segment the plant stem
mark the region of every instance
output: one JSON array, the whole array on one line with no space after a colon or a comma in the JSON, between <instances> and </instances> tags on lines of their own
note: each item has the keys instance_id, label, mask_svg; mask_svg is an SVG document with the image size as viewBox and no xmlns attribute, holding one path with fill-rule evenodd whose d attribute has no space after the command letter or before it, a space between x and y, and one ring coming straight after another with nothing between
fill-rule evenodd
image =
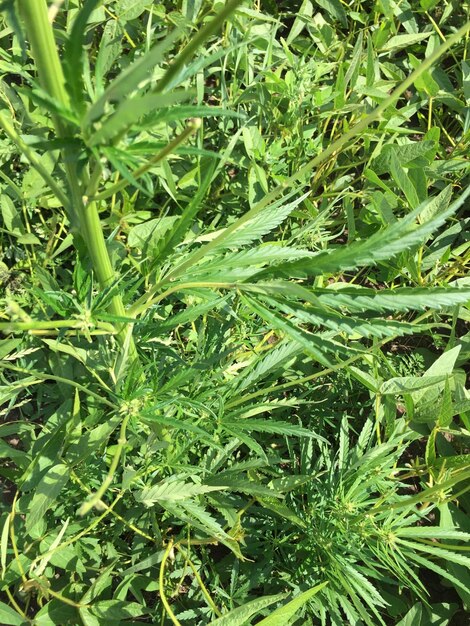
<instances>
[{"instance_id":1,"label":"plant stem","mask_svg":"<svg viewBox=\"0 0 470 626\"><path fill-rule=\"evenodd\" d=\"M102 497L112 482L116 473L123 450L127 442L126 435L126 431L128 423L132 415L129 411L121 423L120 429L120 433L115 452L112 459L107 476L97 491L85 502L81 506L78 511L78 515L84 515L94 507L99 505Z\"/></svg>"},{"instance_id":2,"label":"plant stem","mask_svg":"<svg viewBox=\"0 0 470 626\"><path fill-rule=\"evenodd\" d=\"M95 273L102 289L109 287L115 279L114 272L104 237L96 202L86 203L82 193L82 188L77 165L78 155L75 147L70 144L63 149L64 164L70 195L70 217L72 225L76 225L85 243ZM48 6L46 0L21 0L20 5L27 34L29 38L40 82L47 93L65 108L69 108L70 100L65 85L65 80L54 37L53 29L48 18ZM117 317L125 317L125 309L120 295L114 295L109 306L109 312ZM55 114L53 121L57 135L63 139L67 139L71 132L66 122ZM117 337L122 347L125 343L127 330L120 324ZM137 354L132 340L128 351L130 359L135 360Z\"/></svg>"},{"instance_id":3,"label":"plant stem","mask_svg":"<svg viewBox=\"0 0 470 626\"><path fill-rule=\"evenodd\" d=\"M173 547L173 540L170 540L165 550L163 558L161 564L159 574L159 588L160 598L168 615L175 626L181 626L181 624L174 614L166 596L165 589L165 570L167 561L172 551Z\"/></svg>"}]
</instances>

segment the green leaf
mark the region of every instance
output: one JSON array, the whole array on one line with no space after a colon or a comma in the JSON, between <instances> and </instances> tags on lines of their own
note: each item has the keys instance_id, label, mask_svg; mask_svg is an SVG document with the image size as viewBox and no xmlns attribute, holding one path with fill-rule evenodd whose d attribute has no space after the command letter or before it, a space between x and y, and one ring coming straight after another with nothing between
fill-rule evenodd
<instances>
[{"instance_id":1,"label":"green leaf","mask_svg":"<svg viewBox=\"0 0 470 626\"><path fill-rule=\"evenodd\" d=\"M430 36L431 32L425 33L407 34L392 36L387 42L381 49L382 52L389 52L393 50L401 49L422 41Z\"/></svg>"},{"instance_id":2,"label":"green leaf","mask_svg":"<svg viewBox=\"0 0 470 626\"><path fill-rule=\"evenodd\" d=\"M120 620L140 616L147 612L147 609L138 603L118 600L105 600L103 601L99 601L94 603L91 608L92 613L101 619L112 620Z\"/></svg>"},{"instance_id":3,"label":"green leaf","mask_svg":"<svg viewBox=\"0 0 470 626\"><path fill-rule=\"evenodd\" d=\"M229 548L239 559L244 559L237 542L228 534L214 517L202 506L190 500L174 502L167 500L161 503L164 508L181 520L193 527L198 528L210 537L214 537Z\"/></svg>"},{"instance_id":4,"label":"green leaf","mask_svg":"<svg viewBox=\"0 0 470 626\"><path fill-rule=\"evenodd\" d=\"M270 615L257 623L257 626L285 626L294 615L301 608L315 595L328 584L328 582L324 582L300 594L283 606L278 608Z\"/></svg>"},{"instance_id":5,"label":"green leaf","mask_svg":"<svg viewBox=\"0 0 470 626\"><path fill-rule=\"evenodd\" d=\"M302 259L302 261L287 263L276 266L273 270L263 270L259 276L274 274L291 277L298 277L337 272L369 265L392 258L402 252L407 251L422 243L456 211L470 194L469 186L451 206L425 223L419 225L415 224L416 219L425 211L429 201L419 206L405 217L388 227L375 233L364 241L360 241L326 252L322 252L312 259ZM448 196L448 190L444 189L439 196L444 204Z\"/></svg>"},{"instance_id":6,"label":"green leaf","mask_svg":"<svg viewBox=\"0 0 470 626\"><path fill-rule=\"evenodd\" d=\"M73 624L77 617L77 611L75 608L65 604L61 601L53 599L42 607L36 614L34 620L34 626L64 626L64 624Z\"/></svg>"},{"instance_id":7,"label":"green leaf","mask_svg":"<svg viewBox=\"0 0 470 626\"><path fill-rule=\"evenodd\" d=\"M424 140L419 142L412 142L400 145L394 144L386 144L381 150L379 155L372 162L371 167L376 174L380 175L389 171L392 155L394 154L402 166L409 167L415 161L421 162L435 145L435 142L430 140ZM451 194L452 188L448 187L449 197ZM427 158L425 162L427 165Z\"/></svg>"},{"instance_id":8,"label":"green leaf","mask_svg":"<svg viewBox=\"0 0 470 626\"><path fill-rule=\"evenodd\" d=\"M83 58L85 50L83 45L85 32L89 18L92 13L103 0L86 0L76 16L68 39L65 46L63 57L63 66L67 89L70 99L70 101L76 112L82 113L84 105L84 97L85 87L83 77Z\"/></svg>"},{"instance_id":9,"label":"green leaf","mask_svg":"<svg viewBox=\"0 0 470 626\"><path fill-rule=\"evenodd\" d=\"M166 94L150 93L141 96L137 96L123 100L116 109L115 113L108 118L100 126L92 135L88 143L91 148L102 144L106 144L125 131L140 120L144 116L158 108L165 107L190 98L194 95L190 90L184 90Z\"/></svg>"},{"instance_id":10,"label":"green leaf","mask_svg":"<svg viewBox=\"0 0 470 626\"><path fill-rule=\"evenodd\" d=\"M286 519L293 523L297 526L301 528L306 528L306 523L295 512L282 501L277 500L273 497L261 496L257 496L258 502L266 509L274 513L282 518Z\"/></svg>"},{"instance_id":11,"label":"green leaf","mask_svg":"<svg viewBox=\"0 0 470 626\"><path fill-rule=\"evenodd\" d=\"M56 464L48 470L37 486L29 508L25 523L28 534L34 527L44 516L47 510L53 506L59 494L68 481L70 476L70 470L66 465L60 464Z\"/></svg>"},{"instance_id":12,"label":"green leaf","mask_svg":"<svg viewBox=\"0 0 470 626\"><path fill-rule=\"evenodd\" d=\"M128 235L128 246L141 248L145 254L151 254L157 247L158 242L170 231L179 218L176 216L167 216L146 221L131 228Z\"/></svg>"},{"instance_id":13,"label":"green leaf","mask_svg":"<svg viewBox=\"0 0 470 626\"><path fill-rule=\"evenodd\" d=\"M0 601L0 623L4 626L25 626L30 622L23 619L24 618L13 609L6 604Z\"/></svg>"},{"instance_id":14,"label":"green leaf","mask_svg":"<svg viewBox=\"0 0 470 626\"><path fill-rule=\"evenodd\" d=\"M405 195L411 208L414 209L420 204L419 198L411 180L403 168L394 150L393 150L390 156L390 168L392 176L396 184Z\"/></svg>"},{"instance_id":15,"label":"green leaf","mask_svg":"<svg viewBox=\"0 0 470 626\"><path fill-rule=\"evenodd\" d=\"M182 215L177 218L172 226L158 242L157 248L155 251L155 256L161 262L169 256L175 249L178 244L183 240L186 233L193 224L198 212L203 208L203 200L208 192L212 179L215 167L215 163L206 159L201 161L201 170L204 174L199 183L198 188L195 194L183 211Z\"/></svg>"},{"instance_id":16,"label":"green leaf","mask_svg":"<svg viewBox=\"0 0 470 626\"><path fill-rule=\"evenodd\" d=\"M229 419L225 419L220 423L224 427L230 428L232 432L239 430L244 430L258 432L262 432L290 436L316 438L322 440L324 439L314 432L308 429L292 424L275 420L266 420L240 419L236 421L230 421Z\"/></svg>"},{"instance_id":17,"label":"green leaf","mask_svg":"<svg viewBox=\"0 0 470 626\"><path fill-rule=\"evenodd\" d=\"M274 284L266 287L267 292L281 293L285 296L285 300L270 298L266 298L266 302L274 308L300 324L308 324L316 326L323 326L339 333L345 333L349 335L359 335L363 337L383 337L416 333L416 325L391 320L354 318L350 316L343 316L328 310L309 307L302 303L298 303L294 301L295 296L309 295L300 286L283 283L280 290L278 285ZM249 286L250 291L259 291L256 286ZM239 289L244 290L244 286L240 285Z\"/></svg>"},{"instance_id":18,"label":"green leaf","mask_svg":"<svg viewBox=\"0 0 470 626\"><path fill-rule=\"evenodd\" d=\"M449 376L446 375L439 375L435 376L428 376L416 377L412 376L404 377L398 377L387 380L381 386L379 391L381 395L410 393L432 387L439 383L445 382Z\"/></svg>"},{"instance_id":19,"label":"green leaf","mask_svg":"<svg viewBox=\"0 0 470 626\"><path fill-rule=\"evenodd\" d=\"M345 27L347 26L348 20L346 12L343 6L339 0L315 0L315 3L327 11L329 15L337 20Z\"/></svg>"},{"instance_id":20,"label":"green leaf","mask_svg":"<svg viewBox=\"0 0 470 626\"><path fill-rule=\"evenodd\" d=\"M0 203L4 229L5 228L11 235L18 236L24 234L24 228L20 213L13 202L10 197L3 193L0 197Z\"/></svg>"},{"instance_id":21,"label":"green leaf","mask_svg":"<svg viewBox=\"0 0 470 626\"><path fill-rule=\"evenodd\" d=\"M164 481L152 487L147 487L135 493L134 496L137 501L142 503L146 506L151 506L157 502L168 501L181 501L190 499L196 496L204 494L213 491L221 491L228 488L224 485L217 486L205 485L199 485L181 480L176 480L173 476L172 479Z\"/></svg>"},{"instance_id":22,"label":"green leaf","mask_svg":"<svg viewBox=\"0 0 470 626\"><path fill-rule=\"evenodd\" d=\"M465 542L470 540L470 533L451 528L447 529L433 526L429 527L424 526L420 527L408 526L396 528L393 532L400 537L406 537L417 538L432 539L459 540Z\"/></svg>"},{"instance_id":23,"label":"green leaf","mask_svg":"<svg viewBox=\"0 0 470 626\"><path fill-rule=\"evenodd\" d=\"M342 345L333 341L324 334L313 334L302 329L282 316L261 305L261 303L253 299L243 296L243 299L253 310L270 324L272 328L279 330L298 343L302 346L304 352L314 358L320 363L328 367L332 367L333 363L328 356L330 354L346 356L348 353Z\"/></svg>"},{"instance_id":24,"label":"green leaf","mask_svg":"<svg viewBox=\"0 0 470 626\"><path fill-rule=\"evenodd\" d=\"M129 97L134 90L145 80L150 78L150 74L154 67L164 59L165 53L172 45L181 32L179 29L176 29L162 41L156 45L140 58L119 74L107 88L103 94L93 103L84 117L82 123L82 128L91 130L91 124L104 114L108 102L118 103L123 99Z\"/></svg>"},{"instance_id":25,"label":"green leaf","mask_svg":"<svg viewBox=\"0 0 470 626\"><path fill-rule=\"evenodd\" d=\"M297 38L305 27L308 19L312 17L313 11L313 6L310 0L303 0L302 4L296 13L295 19L288 36L287 37L286 42L288 46Z\"/></svg>"},{"instance_id":26,"label":"green leaf","mask_svg":"<svg viewBox=\"0 0 470 626\"><path fill-rule=\"evenodd\" d=\"M428 308L438 309L467 303L470 299L470 288L441 287L423 288L404 288L377 290L341 284L332 284L328 289L312 289L312 296L317 299L322 305L339 309L346 308L350 311L357 311L404 312L412 310L424 310Z\"/></svg>"},{"instance_id":27,"label":"green leaf","mask_svg":"<svg viewBox=\"0 0 470 626\"><path fill-rule=\"evenodd\" d=\"M396 626L420 626L423 614L423 609L422 605L419 601L410 609L403 619L398 622Z\"/></svg>"},{"instance_id":28,"label":"green leaf","mask_svg":"<svg viewBox=\"0 0 470 626\"><path fill-rule=\"evenodd\" d=\"M243 626L249 623L250 618L259 611L269 606L282 600L286 597L286 594L278 594L271 596L267 596L253 600L233 610L219 618L211 622L209 626Z\"/></svg>"},{"instance_id":29,"label":"green leaf","mask_svg":"<svg viewBox=\"0 0 470 626\"><path fill-rule=\"evenodd\" d=\"M297 207L303 202L310 192L308 192L289 203L285 204L285 198L267 207L252 218L246 221L242 218L231 227L218 236L213 247L213 251L230 248L236 248L247 245L259 239L273 230L283 222L292 212Z\"/></svg>"},{"instance_id":30,"label":"green leaf","mask_svg":"<svg viewBox=\"0 0 470 626\"><path fill-rule=\"evenodd\" d=\"M119 19L125 22L136 19L138 17L146 10L151 7L153 0L117 0L116 5L116 12L119 17Z\"/></svg>"},{"instance_id":31,"label":"green leaf","mask_svg":"<svg viewBox=\"0 0 470 626\"><path fill-rule=\"evenodd\" d=\"M446 379L439 412L438 423L439 428L445 428L449 427L452 421L454 414L451 391L450 390L449 380L447 377Z\"/></svg>"},{"instance_id":32,"label":"green leaf","mask_svg":"<svg viewBox=\"0 0 470 626\"><path fill-rule=\"evenodd\" d=\"M396 538L400 545L403 545L416 551L423 552L441 558L450 562L460 564L470 569L470 558L460 553L456 550L452 550L417 542L413 542L400 538Z\"/></svg>"}]
</instances>

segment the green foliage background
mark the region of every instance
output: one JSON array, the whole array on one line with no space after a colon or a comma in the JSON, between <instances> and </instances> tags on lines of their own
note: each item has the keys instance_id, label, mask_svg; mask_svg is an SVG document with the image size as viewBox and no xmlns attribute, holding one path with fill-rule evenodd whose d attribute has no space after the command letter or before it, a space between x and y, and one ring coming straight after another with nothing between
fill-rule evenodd
<instances>
[{"instance_id":1,"label":"green foliage background","mask_svg":"<svg viewBox=\"0 0 470 626\"><path fill-rule=\"evenodd\" d=\"M469 459L470 395L466 385L470 340L468 328L470 295L468 222L470 109L469 12L468 2L327 0L235 2L120 0L56 1L4 0L0 26L0 350L1 452L0 624L48 626L139 624L305 626L312 624L460 625L468 618ZM52 52L47 53L47 8L53 25ZM43 6L46 28L33 19Z\"/></svg>"}]
</instances>

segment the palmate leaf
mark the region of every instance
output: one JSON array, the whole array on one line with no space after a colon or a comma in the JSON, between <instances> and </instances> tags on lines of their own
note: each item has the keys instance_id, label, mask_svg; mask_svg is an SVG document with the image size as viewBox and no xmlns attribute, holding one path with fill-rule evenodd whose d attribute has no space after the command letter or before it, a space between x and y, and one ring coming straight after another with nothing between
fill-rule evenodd
<instances>
[{"instance_id":1,"label":"palmate leaf","mask_svg":"<svg viewBox=\"0 0 470 626\"><path fill-rule=\"evenodd\" d=\"M296 207L300 205L310 192L309 192L297 198L291 202L285 203L286 199L285 197L269 206L249 220L245 221L243 219L239 220L239 224L235 223L234 228L229 228L218 236L212 249L212 253L224 249L239 248L247 245L269 233L279 226L292 212ZM297 192L293 191L286 198L292 197Z\"/></svg>"},{"instance_id":2,"label":"palmate leaf","mask_svg":"<svg viewBox=\"0 0 470 626\"><path fill-rule=\"evenodd\" d=\"M269 350L267 354L258 358L253 365L247 367L234 381L234 385L240 390L245 389L262 380L279 369L285 367L286 362L302 353L302 346L297 342L292 340L283 341Z\"/></svg>"},{"instance_id":3,"label":"palmate leaf","mask_svg":"<svg viewBox=\"0 0 470 626\"><path fill-rule=\"evenodd\" d=\"M408 561L413 561L419 565L436 573L453 584L465 593L468 593L468 585L463 582L451 573L430 559L422 557L413 551L407 551L406 554ZM451 563L455 553L451 551L450 556Z\"/></svg>"},{"instance_id":4,"label":"palmate leaf","mask_svg":"<svg viewBox=\"0 0 470 626\"><path fill-rule=\"evenodd\" d=\"M338 581L341 587L341 594L349 596L352 603L364 622L368 626L377 626L377 621L372 621L370 614L364 605L363 600L357 593L355 588L351 583L349 577L344 576L342 570L335 571L336 576L334 576ZM378 623L384 626L384 622L379 618Z\"/></svg>"},{"instance_id":5,"label":"palmate leaf","mask_svg":"<svg viewBox=\"0 0 470 626\"><path fill-rule=\"evenodd\" d=\"M263 433L278 434L290 436L316 438L323 441L326 441L314 432L310 430L297 425L275 420L267 420L241 419L234 421L227 419L220 424L224 428L230 429L230 432L235 433L242 431L257 432Z\"/></svg>"},{"instance_id":6,"label":"palmate leaf","mask_svg":"<svg viewBox=\"0 0 470 626\"><path fill-rule=\"evenodd\" d=\"M286 200L294 196L298 192L294 191L265 208L262 212L249 219L243 216L220 232L210 234L211 240L202 247L192 252L165 277L167 281L181 275L186 277L189 270L195 266L204 258L213 258L214 254L219 253L223 250L240 248L258 240L279 226L304 199L308 194L304 195L290 203L285 204Z\"/></svg>"},{"instance_id":7,"label":"palmate leaf","mask_svg":"<svg viewBox=\"0 0 470 626\"><path fill-rule=\"evenodd\" d=\"M267 617L258 622L258 626L285 626L295 614L301 608L324 587L328 584L328 582L324 582L298 595L290 601L277 609Z\"/></svg>"},{"instance_id":8,"label":"palmate leaf","mask_svg":"<svg viewBox=\"0 0 470 626\"><path fill-rule=\"evenodd\" d=\"M414 310L423 310L428 308L437 309L451 307L470 301L470 288L458 287L404 288L381 290L376 290L360 287L348 286L339 288L313 289L311 293L316 300L325 306L337 309L343 308L349 311L404 312Z\"/></svg>"},{"instance_id":9,"label":"palmate leaf","mask_svg":"<svg viewBox=\"0 0 470 626\"><path fill-rule=\"evenodd\" d=\"M448 529L437 527L428 527L422 526L416 527L412 526L412 527L399 528L393 531L398 537L404 537L424 539L438 539L453 540L470 541L470 533L454 529Z\"/></svg>"},{"instance_id":10,"label":"palmate leaf","mask_svg":"<svg viewBox=\"0 0 470 626\"><path fill-rule=\"evenodd\" d=\"M448 208L451 192L448 186L437 197L440 201L440 211L428 221L417 225L416 220L420 218L431 201L425 202L400 220L388 227L377 232L365 240L317 254L314 258L282 264L272 269L264 270L259 274L259 278L269 277L302 277L339 272L375 264L380 261L388 260L399 254L425 242L432 233L444 224L446 220L458 210L470 193L470 187Z\"/></svg>"},{"instance_id":11,"label":"palmate leaf","mask_svg":"<svg viewBox=\"0 0 470 626\"><path fill-rule=\"evenodd\" d=\"M220 491L228 488L223 485L218 486L210 485L200 485L180 479L174 476L169 480L165 480L154 486L148 487L134 493L135 499L148 507L156 503L183 501L193 498L195 496L201 495L213 491Z\"/></svg>"},{"instance_id":12,"label":"palmate leaf","mask_svg":"<svg viewBox=\"0 0 470 626\"><path fill-rule=\"evenodd\" d=\"M316 256L312 251L298 249L291 247L269 243L255 247L217 257L213 259L206 260L201 265L193 267L188 274L192 277L196 277L214 278L220 276L226 282L230 282L226 277L230 272L241 268L248 269L248 272L239 272L243 279L257 273L261 267L286 261L296 260Z\"/></svg>"},{"instance_id":13,"label":"palmate leaf","mask_svg":"<svg viewBox=\"0 0 470 626\"><path fill-rule=\"evenodd\" d=\"M245 295L241 297L247 305L274 328L283 332L290 338L302 345L303 351L311 356L320 363L328 367L334 366L334 362L330 360L329 355L341 356L347 358L351 353L341 344L331 339L331 334L321 333L311 333L298 327L292 322L276 312L271 311L261 303L253 298L250 298Z\"/></svg>"},{"instance_id":14,"label":"palmate leaf","mask_svg":"<svg viewBox=\"0 0 470 626\"><path fill-rule=\"evenodd\" d=\"M218 483L223 484L223 489L230 489L230 491L244 493L250 496L282 498L284 494L276 492L276 491L264 485L251 480L244 475L237 474L236 478L225 475L220 477L216 476L207 480L207 484L217 486Z\"/></svg>"},{"instance_id":15,"label":"palmate leaf","mask_svg":"<svg viewBox=\"0 0 470 626\"><path fill-rule=\"evenodd\" d=\"M439 558L446 560L450 562L457 563L470 569L470 558L462 554L455 550L448 550L444 548L415 541L410 541L397 537L396 540L401 546L404 546L418 552L424 552Z\"/></svg>"},{"instance_id":16,"label":"palmate leaf","mask_svg":"<svg viewBox=\"0 0 470 626\"><path fill-rule=\"evenodd\" d=\"M219 309L229 298L216 295L212 292L207 292L207 299L199 304L192 304L180 312L162 321L154 322L156 321L150 320L148 329L144 326L144 332L148 330L149 334L154 335L168 335L169 332L178 326L189 323L204 315L214 309Z\"/></svg>"},{"instance_id":17,"label":"palmate leaf","mask_svg":"<svg viewBox=\"0 0 470 626\"><path fill-rule=\"evenodd\" d=\"M203 201L209 190L215 168L215 164L213 160L205 159L201 163L201 171L205 173L200 181L196 192L192 199L184 209L183 212L169 232L157 243L157 248L154 254L155 258L161 263L166 259L183 240L187 232L192 226L197 214L203 207Z\"/></svg>"},{"instance_id":18,"label":"palmate leaf","mask_svg":"<svg viewBox=\"0 0 470 626\"><path fill-rule=\"evenodd\" d=\"M338 333L357 334L363 337L375 337L379 338L388 337L405 334L413 334L420 330L420 327L412 324L392 320L374 319L366 319L354 318L350 316L342 316L338 314L308 309L305 305L295 303L291 301L281 301L280 299L266 298L265 302L278 311L290 316L299 323L309 324L320 327L323 326Z\"/></svg>"},{"instance_id":19,"label":"palmate leaf","mask_svg":"<svg viewBox=\"0 0 470 626\"><path fill-rule=\"evenodd\" d=\"M267 596L253 600L233 610L219 618L209 623L209 626L243 626L248 625L251 621L252 616L263 609L284 599L287 594L279 594L271 596Z\"/></svg>"},{"instance_id":20,"label":"palmate leaf","mask_svg":"<svg viewBox=\"0 0 470 626\"><path fill-rule=\"evenodd\" d=\"M164 508L178 519L187 524L202 531L207 535L216 539L225 545L236 554L238 558L243 559L238 543L228 534L211 514L201 505L189 500L174 502L167 500L161 503Z\"/></svg>"}]
</instances>

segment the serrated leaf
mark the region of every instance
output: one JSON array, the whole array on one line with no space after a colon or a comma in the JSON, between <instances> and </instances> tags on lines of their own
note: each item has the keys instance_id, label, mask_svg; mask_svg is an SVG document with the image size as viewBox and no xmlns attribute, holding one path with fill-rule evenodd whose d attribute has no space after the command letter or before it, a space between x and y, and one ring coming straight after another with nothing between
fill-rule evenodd
<instances>
[{"instance_id":1,"label":"serrated leaf","mask_svg":"<svg viewBox=\"0 0 470 626\"><path fill-rule=\"evenodd\" d=\"M202 506L190 500L174 502L166 500L163 503L165 509L180 519L192 526L201 530L210 537L213 537L228 547L239 559L244 559L238 543L228 534L224 530L215 518Z\"/></svg>"},{"instance_id":2,"label":"serrated leaf","mask_svg":"<svg viewBox=\"0 0 470 626\"><path fill-rule=\"evenodd\" d=\"M295 512L282 501L277 500L272 497L260 496L262 497L257 497L258 502L265 508L279 516L290 521L300 528L305 528L306 524Z\"/></svg>"},{"instance_id":3,"label":"serrated leaf","mask_svg":"<svg viewBox=\"0 0 470 626\"><path fill-rule=\"evenodd\" d=\"M278 369L284 366L287 361L296 357L302 352L302 348L298 342L292 341L283 341L271 349L267 354L260 358L258 358L252 366L248 367L235 379L234 383L239 390L245 389L253 385L254 383L264 379Z\"/></svg>"},{"instance_id":4,"label":"serrated leaf","mask_svg":"<svg viewBox=\"0 0 470 626\"><path fill-rule=\"evenodd\" d=\"M82 124L82 128L88 128L93 122L104 114L105 110L106 104L110 102L118 102L127 97L145 80L149 78L150 74L154 67L164 59L165 53L172 45L181 32L178 28L171 33L165 39L156 45L140 58L133 63L116 77L102 95L92 105L84 117Z\"/></svg>"},{"instance_id":5,"label":"serrated leaf","mask_svg":"<svg viewBox=\"0 0 470 626\"><path fill-rule=\"evenodd\" d=\"M84 36L89 17L102 0L86 0L81 8L75 17L71 31L66 43L63 56L63 68L71 103L77 112L81 112L84 105L84 95L85 89L83 77L83 56L85 51L84 42Z\"/></svg>"},{"instance_id":6,"label":"serrated leaf","mask_svg":"<svg viewBox=\"0 0 470 626\"><path fill-rule=\"evenodd\" d=\"M397 536L404 537L434 539L470 541L470 533L461 531L456 529L446 529L434 526L430 527L422 526L418 527L408 526L406 527L398 527L393 531Z\"/></svg>"},{"instance_id":7,"label":"serrated leaf","mask_svg":"<svg viewBox=\"0 0 470 626\"><path fill-rule=\"evenodd\" d=\"M337 309L343 307L351 311L357 311L404 312L412 310L424 310L428 308L438 309L467 303L470 299L470 288L441 287L423 288L399 288L391 290L376 290L359 287L348 286L344 288L313 289L312 294L323 305Z\"/></svg>"},{"instance_id":8,"label":"serrated leaf","mask_svg":"<svg viewBox=\"0 0 470 626\"><path fill-rule=\"evenodd\" d=\"M261 305L261 303L251 298L244 296L243 299L248 305L274 328L283 332L290 338L299 343L302 347L304 352L310 355L320 363L328 367L332 367L333 363L328 357L329 354L340 355L346 356L348 353L343 346L320 333L313 334L302 329L280 315Z\"/></svg>"},{"instance_id":9,"label":"serrated leaf","mask_svg":"<svg viewBox=\"0 0 470 626\"><path fill-rule=\"evenodd\" d=\"M92 147L109 142L124 131L140 120L144 116L158 108L165 107L190 98L194 95L190 90L185 90L164 94L158 94L151 93L123 100L116 110L114 114L107 118L93 134L88 144Z\"/></svg>"},{"instance_id":10,"label":"serrated leaf","mask_svg":"<svg viewBox=\"0 0 470 626\"><path fill-rule=\"evenodd\" d=\"M445 549L434 545L430 545L422 543L409 541L401 538L396 538L400 545L406 546L416 551L423 552L438 557L442 558L451 562L460 564L470 569L470 558L460 553L456 550Z\"/></svg>"},{"instance_id":11,"label":"serrated leaf","mask_svg":"<svg viewBox=\"0 0 470 626\"><path fill-rule=\"evenodd\" d=\"M322 252L312 259L302 259L302 261L282 264L272 269L264 270L259 273L259 277L271 274L292 277L300 277L330 273L376 264L377 262L387 260L422 243L456 211L470 194L470 186L461 195L450 207L423 224L416 225L416 219L425 211L430 201L425 202L405 217L388 227L375 233L364 241L360 241L326 252ZM449 192L445 189L439 196L444 202Z\"/></svg>"},{"instance_id":12,"label":"serrated leaf","mask_svg":"<svg viewBox=\"0 0 470 626\"><path fill-rule=\"evenodd\" d=\"M199 495L213 491L221 491L227 489L227 486L223 486L199 485L181 480L166 480L152 487L148 487L134 493L134 496L137 501L142 503L146 506L151 506L157 502L167 501L171 502L187 500Z\"/></svg>"},{"instance_id":13,"label":"serrated leaf","mask_svg":"<svg viewBox=\"0 0 470 626\"><path fill-rule=\"evenodd\" d=\"M328 584L328 582L324 582L300 594L283 606L278 608L270 615L259 622L258 622L257 626L285 626L294 615L301 608L315 595Z\"/></svg>"},{"instance_id":14,"label":"serrated leaf","mask_svg":"<svg viewBox=\"0 0 470 626\"><path fill-rule=\"evenodd\" d=\"M219 618L211 622L209 626L243 626L249 623L251 617L261 610L284 599L287 594L278 594L271 596L267 596L253 600L233 610Z\"/></svg>"},{"instance_id":15,"label":"serrated leaf","mask_svg":"<svg viewBox=\"0 0 470 626\"><path fill-rule=\"evenodd\" d=\"M227 228L215 241L213 251L230 248L237 248L247 245L269 233L282 223L292 212L296 208L303 202L310 192L308 192L290 203L284 204L285 198L269 206L249 220L237 222L231 227Z\"/></svg>"},{"instance_id":16,"label":"serrated leaf","mask_svg":"<svg viewBox=\"0 0 470 626\"><path fill-rule=\"evenodd\" d=\"M315 438L322 440L324 439L312 431L308 429L292 424L275 420L240 419L236 421L230 421L230 419L225 419L220 423L224 427L230 428L231 432L235 432L241 430L245 430L257 432L277 434L291 436Z\"/></svg>"}]
</instances>

